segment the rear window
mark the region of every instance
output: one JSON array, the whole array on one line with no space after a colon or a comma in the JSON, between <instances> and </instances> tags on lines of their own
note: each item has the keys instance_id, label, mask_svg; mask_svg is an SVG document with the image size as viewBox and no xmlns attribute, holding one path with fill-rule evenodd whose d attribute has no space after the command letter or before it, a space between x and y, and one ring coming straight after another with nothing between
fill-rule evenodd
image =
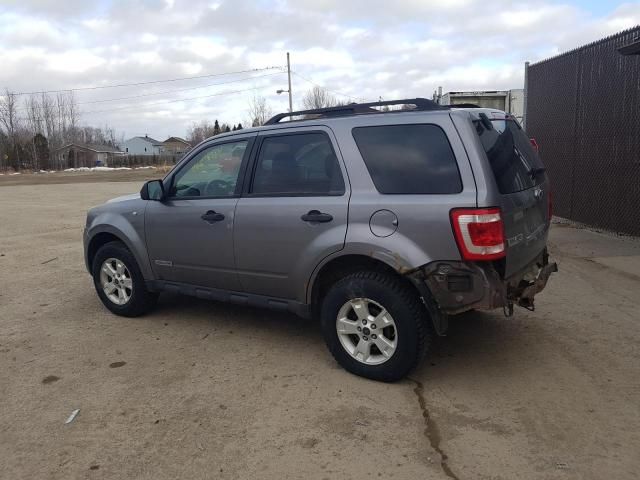
<instances>
[{"instance_id":1,"label":"rear window","mask_svg":"<svg viewBox=\"0 0 640 480\"><path fill-rule=\"evenodd\" d=\"M530 141L521 127L513 120L491 119L492 129L487 129L480 120L473 121L487 156L499 189L502 194L508 194L532 188L544 180L544 175L538 170L543 168L542 163L531 145Z\"/></svg>"},{"instance_id":2,"label":"rear window","mask_svg":"<svg viewBox=\"0 0 640 480\"><path fill-rule=\"evenodd\" d=\"M462 192L462 185L455 156L443 130L435 125L418 125L412 124L353 128L353 136L376 188L381 194L446 194Z\"/></svg>"}]
</instances>

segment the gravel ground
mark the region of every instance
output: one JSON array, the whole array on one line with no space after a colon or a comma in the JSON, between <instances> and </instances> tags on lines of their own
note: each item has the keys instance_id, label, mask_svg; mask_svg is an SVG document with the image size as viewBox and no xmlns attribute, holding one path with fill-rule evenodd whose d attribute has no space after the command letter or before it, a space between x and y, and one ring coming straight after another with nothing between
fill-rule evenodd
<instances>
[{"instance_id":1,"label":"gravel ground","mask_svg":"<svg viewBox=\"0 0 640 480\"><path fill-rule=\"evenodd\" d=\"M148 316L131 320L110 315L100 304L83 264L81 238L86 209L109 198L139 190L141 178L126 184L126 173L75 174L67 184L9 185L5 177L0 184L0 477L19 479L119 478L164 479L244 478L549 479L636 479L640 468L640 244L630 239L620 239L556 224L551 233L552 253L561 266L532 312L518 309L514 318L505 319L500 312L467 314L453 319L449 335L437 341L431 354L408 379L394 384L377 383L350 375L337 366L325 348L317 324L288 315L173 296L162 296L158 309ZM81 411L70 424L63 423L75 408Z\"/></svg>"}]
</instances>

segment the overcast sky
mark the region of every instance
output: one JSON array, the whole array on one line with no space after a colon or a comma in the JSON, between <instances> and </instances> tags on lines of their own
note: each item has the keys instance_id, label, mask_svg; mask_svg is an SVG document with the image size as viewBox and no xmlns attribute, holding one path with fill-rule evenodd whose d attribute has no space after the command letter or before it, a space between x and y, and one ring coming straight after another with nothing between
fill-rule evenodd
<instances>
[{"instance_id":1,"label":"overcast sky","mask_svg":"<svg viewBox=\"0 0 640 480\"><path fill-rule=\"evenodd\" d=\"M285 51L292 52L294 107L314 82L333 91L342 99L430 97L439 84L446 91L523 88L523 62L537 61L640 23L640 2L588 1L418 0L253 0L208 1L192 0L113 0L0 0L0 86L18 92L79 88L217 74L286 65ZM171 135L183 136L194 121L218 119L229 123L246 122L248 99L255 93L265 96L275 112L287 110L286 94L278 96L275 90L286 87L286 75L275 69L156 84L77 91L82 123L97 126L109 125L128 136L148 134L161 140ZM116 100L141 95L145 97Z\"/></svg>"}]
</instances>

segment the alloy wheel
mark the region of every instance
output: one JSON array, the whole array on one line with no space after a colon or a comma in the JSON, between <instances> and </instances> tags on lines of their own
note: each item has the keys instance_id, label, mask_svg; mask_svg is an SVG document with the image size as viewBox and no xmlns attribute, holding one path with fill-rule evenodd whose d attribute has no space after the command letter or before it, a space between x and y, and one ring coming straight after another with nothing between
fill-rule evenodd
<instances>
[{"instance_id":1,"label":"alloy wheel","mask_svg":"<svg viewBox=\"0 0 640 480\"><path fill-rule=\"evenodd\" d=\"M339 310L336 321L336 327L339 341L344 349L355 359L363 364L372 365L382 364L391 358L397 349L397 329L393 318L389 312L376 301L366 298L355 298L346 302Z\"/></svg>"},{"instance_id":2,"label":"alloy wheel","mask_svg":"<svg viewBox=\"0 0 640 480\"><path fill-rule=\"evenodd\" d=\"M100 283L104 293L110 301L117 305L125 305L131 298L133 290L133 285L130 272L126 266L121 260L114 258L108 258L102 264L100 272Z\"/></svg>"}]
</instances>

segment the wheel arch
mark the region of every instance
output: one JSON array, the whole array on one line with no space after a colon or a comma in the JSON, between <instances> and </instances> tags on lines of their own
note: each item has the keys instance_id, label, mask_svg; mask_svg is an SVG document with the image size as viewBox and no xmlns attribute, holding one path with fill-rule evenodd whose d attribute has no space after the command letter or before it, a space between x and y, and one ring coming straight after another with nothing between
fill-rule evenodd
<instances>
[{"instance_id":1,"label":"wheel arch","mask_svg":"<svg viewBox=\"0 0 640 480\"><path fill-rule=\"evenodd\" d=\"M154 277L147 257L145 253L146 246L135 231L129 232L133 234L134 238L132 239L122 231L112 225L105 224L92 231L88 240L85 252L85 260L89 271L91 272L93 261L98 250L104 245L113 241L118 241L124 244L134 257L143 276L147 280L152 280ZM137 243L141 248L136 248Z\"/></svg>"},{"instance_id":2,"label":"wheel arch","mask_svg":"<svg viewBox=\"0 0 640 480\"><path fill-rule=\"evenodd\" d=\"M87 249L87 265L90 270L92 265L96 254L99 249L104 245L111 242L118 241L124 244L123 240L114 234L109 232L99 232L93 236L89 242Z\"/></svg>"},{"instance_id":3,"label":"wheel arch","mask_svg":"<svg viewBox=\"0 0 640 480\"><path fill-rule=\"evenodd\" d=\"M310 282L307 294L307 303L310 304L313 314L317 313L317 308L322 298L330 286L341 278L358 271L367 270L382 272L394 275L413 290L420 296L420 292L409 278L397 270L395 266L380 259L365 255L359 254L344 254L330 259L317 268Z\"/></svg>"},{"instance_id":4,"label":"wheel arch","mask_svg":"<svg viewBox=\"0 0 640 480\"><path fill-rule=\"evenodd\" d=\"M447 315L441 312L427 284L423 281L418 269L407 271L398 265L397 261L384 262L383 257L370 256L359 254L345 254L330 259L317 268L309 284L307 302L310 306L311 315L317 318L322 297L331 285L343 277L361 270L369 270L387 273L392 275L399 279L421 299L426 316L432 324L438 335L444 335L448 327L448 320Z\"/></svg>"}]
</instances>

